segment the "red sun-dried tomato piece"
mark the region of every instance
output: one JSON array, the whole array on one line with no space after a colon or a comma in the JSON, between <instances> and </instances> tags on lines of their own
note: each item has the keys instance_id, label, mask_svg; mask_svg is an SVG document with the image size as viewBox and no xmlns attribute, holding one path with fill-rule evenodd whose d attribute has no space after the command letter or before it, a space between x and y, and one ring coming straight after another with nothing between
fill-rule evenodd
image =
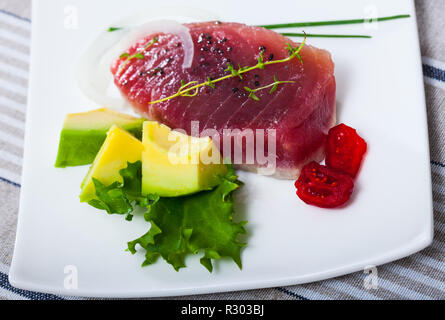
<instances>
[{"instance_id":1,"label":"red sun-dried tomato piece","mask_svg":"<svg viewBox=\"0 0 445 320\"><path fill-rule=\"evenodd\" d=\"M346 203L352 194L354 187L354 183L351 177L348 175L338 171L319 164L313 161L305 166L303 168L298 179L295 183L298 197L306 203L312 205L324 208L333 208L338 207Z\"/></svg>"},{"instance_id":2,"label":"red sun-dried tomato piece","mask_svg":"<svg viewBox=\"0 0 445 320\"><path fill-rule=\"evenodd\" d=\"M346 173L354 178L356 176L361 164L364 155L367 149L367 143L357 133L355 129L344 124L340 124L330 129L328 135L326 145L326 159L325 161L327 166Z\"/></svg>"}]
</instances>

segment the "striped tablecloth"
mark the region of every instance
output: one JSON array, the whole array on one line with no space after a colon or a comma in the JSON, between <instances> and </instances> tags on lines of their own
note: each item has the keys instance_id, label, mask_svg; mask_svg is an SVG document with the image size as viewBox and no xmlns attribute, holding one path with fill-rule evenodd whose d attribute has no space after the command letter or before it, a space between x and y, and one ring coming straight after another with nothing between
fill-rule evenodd
<instances>
[{"instance_id":1,"label":"striped tablecloth","mask_svg":"<svg viewBox=\"0 0 445 320\"><path fill-rule=\"evenodd\" d=\"M445 20L443 16L445 9L445 1L427 0L417 0L416 4L421 40L428 112L434 202L435 238L432 246L410 257L382 266L378 267L378 289L366 289L364 283L367 275L361 272L321 282L296 286L228 293L186 297L193 299L382 299L445 299L445 62ZM26 116L27 84L30 48L30 0L1 0L0 5L0 239L0 299L63 299L67 298L15 289L8 282L8 273L13 251L19 201L24 132L24 124Z\"/></svg>"}]
</instances>

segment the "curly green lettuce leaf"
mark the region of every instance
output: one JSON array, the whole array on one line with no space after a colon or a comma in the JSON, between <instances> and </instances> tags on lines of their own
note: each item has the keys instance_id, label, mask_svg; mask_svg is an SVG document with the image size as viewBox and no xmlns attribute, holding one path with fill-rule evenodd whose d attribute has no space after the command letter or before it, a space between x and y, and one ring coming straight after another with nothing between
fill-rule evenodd
<instances>
[{"instance_id":1,"label":"curly green lettuce leaf","mask_svg":"<svg viewBox=\"0 0 445 320\"><path fill-rule=\"evenodd\" d=\"M107 186L102 183L93 177L93 182L95 187L96 199L89 200L88 204L98 209L107 211L110 214L126 214L126 219L131 221L132 217L131 213L134 211L134 202L141 202L146 205L149 201L141 195L141 175L142 165L140 160L134 163L128 163L126 168L120 170L119 173L123 179L123 183L115 182Z\"/></svg>"},{"instance_id":2,"label":"curly green lettuce leaf","mask_svg":"<svg viewBox=\"0 0 445 320\"><path fill-rule=\"evenodd\" d=\"M129 162L126 168L120 170L119 173L123 178L123 182L122 189L125 195L131 200L140 200L142 196L141 197L142 175L142 161L138 161L134 163Z\"/></svg>"},{"instance_id":3,"label":"curly green lettuce leaf","mask_svg":"<svg viewBox=\"0 0 445 320\"><path fill-rule=\"evenodd\" d=\"M211 273L213 269L212 260L217 260L223 257L230 257L242 269L240 253L242 248L245 244L238 241L238 236L246 232L244 228L245 222L235 223L233 219L234 205L233 194L242 184L231 169L228 174L223 178L221 184L212 190L202 192L188 196L172 198L159 198L147 206L148 210L145 214L145 220L151 223L151 228L145 235L128 243L129 252L136 253L136 245L139 244L146 252L145 260L143 266L153 264L159 256L174 267L176 271L185 266L185 259L188 254L204 253L200 261Z\"/></svg>"},{"instance_id":4,"label":"curly green lettuce leaf","mask_svg":"<svg viewBox=\"0 0 445 320\"><path fill-rule=\"evenodd\" d=\"M217 260L223 257L231 257L241 269L240 250L245 245L237 240L239 234L245 233L244 222L234 223L232 219L233 213L233 192L242 185L231 166L226 176L221 178L221 184L212 190L202 192L187 196L172 198L161 198L157 195L142 196L141 191L141 161L129 163L127 167L118 172L123 177L122 182L115 182L107 186L103 184L97 179L93 179L96 191L96 198L87 202L96 208L106 211L110 214L125 214L127 220L131 220L135 205L148 209L143 218L151 224L149 231L141 237L128 243L128 248L132 253L136 253L136 245L139 244L146 252L145 260L143 266L153 264L160 256L177 270L185 266L185 259L188 255L203 252L201 262L211 273L213 269L212 260Z\"/></svg>"},{"instance_id":5,"label":"curly green lettuce leaf","mask_svg":"<svg viewBox=\"0 0 445 320\"><path fill-rule=\"evenodd\" d=\"M127 197L124 193L122 188L122 184L118 182L113 183L108 186L103 185L98 179L92 178L95 186L97 199L93 199L88 202L89 204L98 209L105 210L110 214L116 213L117 214L128 214L133 211L133 207Z\"/></svg>"}]
</instances>

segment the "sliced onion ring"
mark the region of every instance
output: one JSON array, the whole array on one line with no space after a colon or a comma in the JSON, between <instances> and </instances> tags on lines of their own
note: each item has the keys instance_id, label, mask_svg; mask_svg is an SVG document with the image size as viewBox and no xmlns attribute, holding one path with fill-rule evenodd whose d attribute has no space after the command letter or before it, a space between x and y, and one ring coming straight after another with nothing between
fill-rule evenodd
<instances>
[{"instance_id":1,"label":"sliced onion ring","mask_svg":"<svg viewBox=\"0 0 445 320\"><path fill-rule=\"evenodd\" d=\"M189 68L192 62L194 53L194 46L188 28L176 21L172 20L153 20L153 21L137 26L113 32L104 31L92 44L84 53L80 58L77 70L77 82L82 92L91 100L103 107L107 107L119 110L131 111L131 106L121 95L118 89L114 84L113 77L110 70L112 62L128 49L132 45L142 38L151 34L160 33L169 33L177 35L181 38L184 55L183 68Z\"/></svg>"},{"instance_id":2,"label":"sliced onion ring","mask_svg":"<svg viewBox=\"0 0 445 320\"><path fill-rule=\"evenodd\" d=\"M192 63L194 52L194 45L188 28L182 24L172 20L156 20L144 24L136 28L130 32L117 44L117 48L121 49L116 58L139 40L144 37L154 34L159 33L172 34L177 35L181 38L184 55L183 68L190 68Z\"/></svg>"}]
</instances>

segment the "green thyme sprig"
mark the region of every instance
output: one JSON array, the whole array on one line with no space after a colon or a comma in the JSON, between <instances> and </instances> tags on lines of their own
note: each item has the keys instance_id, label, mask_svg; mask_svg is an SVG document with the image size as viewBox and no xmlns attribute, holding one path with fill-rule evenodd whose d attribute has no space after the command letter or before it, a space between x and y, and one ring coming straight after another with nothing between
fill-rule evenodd
<instances>
[{"instance_id":1,"label":"green thyme sprig","mask_svg":"<svg viewBox=\"0 0 445 320\"><path fill-rule=\"evenodd\" d=\"M305 37L300 46L294 48L291 44L287 44L287 48L289 51L289 55L287 58L268 61L264 61L263 55L261 52L259 55L257 64L253 66L247 66L243 67L239 65L237 69L229 63L225 71L231 73L227 75L216 79L207 78L207 81L200 83L193 81L186 83L181 80L181 86L175 94L161 99L149 102L150 105L170 100L180 96L185 97L193 97L197 95L200 88L206 86L213 88L216 88L215 84L230 78L239 77L242 81L243 77L242 74L258 69L264 69L266 66L280 63L284 63L296 58L298 58L302 64L303 61L300 55L300 52L307 41ZM276 84L277 86L282 83L288 83L280 80L278 84L275 83L275 82L266 87L272 87ZM256 95L252 94L252 98Z\"/></svg>"},{"instance_id":2,"label":"green thyme sprig","mask_svg":"<svg viewBox=\"0 0 445 320\"><path fill-rule=\"evenodd\" d=\"M260 99L255 93L262 90L266 89L271 88L269 92L271 94L275 92L280 84L293 83L295 82L293 81L279 81L275 75L274 78L274 82L268 85L253 89L250 88L246 86L244 88L248 93L249 91L249 98L251 98L256 101L260 101Z\"/></svg>"},{"instance_id":3,"label":"green thyme sprig","mask_svg":"<svg viewBox=\"0 0 445 320\"><path fill-rule=\"evenodd\" d=\"M143 48L132 55L126 52L121 54L120 56L121 60L122 58L126 58L126 59L122 64L120 67L119 74L123 71L124 68L131 60L136 59L144 59L145 57L146 56L142 53L154 44L158 42L158 41L157 37L155 37L147 43Z\"/></svg>"}]
</instances>

